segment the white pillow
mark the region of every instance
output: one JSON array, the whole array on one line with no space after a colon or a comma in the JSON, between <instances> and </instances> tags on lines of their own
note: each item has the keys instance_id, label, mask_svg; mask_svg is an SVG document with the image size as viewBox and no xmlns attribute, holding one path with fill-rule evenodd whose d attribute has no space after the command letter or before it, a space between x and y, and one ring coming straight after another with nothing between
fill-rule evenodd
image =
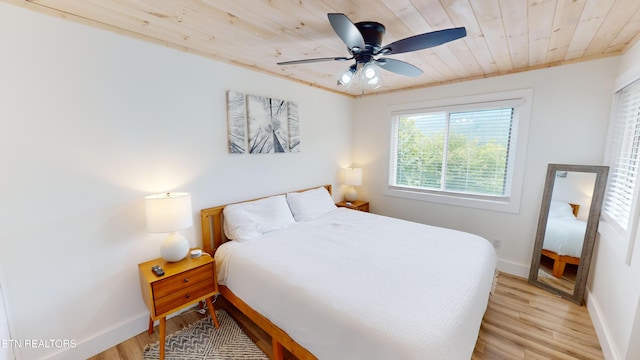
<instances>
[{"instance_id":1,"label":"white pillow","mask_svg":"<svg viewBox=\"0 0 640 360\"><path fill-rule=\"evenodd\" d=\"M285 195L276 195L268 198L242 203L228 205L223 209L224 219L224 230L227 238L240 241L253 239L265 233L280 229L295 223L294 219L287 203Z\"/></svg>"},{"instance_id":2,"label":"white pillow","mask_svg":"<svg viewBox=\"0 0 640 360\"><path fill-rule=\"evenodd\" d=\"M572 208L570 204L566 202L556 201L551 201L549 213L549 216L557 218L570 219L575 219Z\"/></svg>"},{"instance_id":3,"label":"white pillow","mask_svg":"<svg viewBox=\"0 0 640 360\"><path fill-rule=\"evenodd\" d=\"M296 221L301 221L313 219L321 215L337 208L332 197L324 186L315 189L309 190L303 192L287 193L287 201L291 211Z\"/></svg>"}]
</instances>

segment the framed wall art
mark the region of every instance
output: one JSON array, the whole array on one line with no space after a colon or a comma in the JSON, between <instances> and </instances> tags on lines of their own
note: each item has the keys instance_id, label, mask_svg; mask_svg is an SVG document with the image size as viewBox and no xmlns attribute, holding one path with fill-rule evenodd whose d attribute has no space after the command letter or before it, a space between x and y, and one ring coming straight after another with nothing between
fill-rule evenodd
<instances>
[{"instance_id":1,"label":"framed wall art","mask_svg":"<svg viewBox=\"0 0 640 360\"><path fill-rule=\"evenodd\" d=\"M262 96L250 95L230 90L227 94L228 126L228 140L229 152L241 154L247 153L252 154L277 153L300 152L300 143L298 105L294 102Z\"/></svg>"}]
</instances>

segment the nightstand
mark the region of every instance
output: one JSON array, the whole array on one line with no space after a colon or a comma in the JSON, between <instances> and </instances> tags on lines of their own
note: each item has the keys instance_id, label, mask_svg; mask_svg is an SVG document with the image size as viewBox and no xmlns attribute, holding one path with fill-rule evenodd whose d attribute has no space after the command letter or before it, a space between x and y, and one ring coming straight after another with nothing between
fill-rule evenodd
<instances>
[{"instance_id":1,"label":"nightstand","mask_svg":"<svg viewBox=\"0 0 640 360\"><path fill-rule=\"evenodd\" d=\"M216 328L220 327L211 298L219 293L216 276L215 262L211 256L204 254L200 257L196 258L188 257L178 262L168 262L161 258L139 264L140 281L143 299L150 312L149 334L153 333L153 325L155 320L159 320L160 359L164 359L166 327L166 316L176 311L196 304L204 299ZM150 268L155 265L160 265L166 273L162 276L156 276Z\"/></svg>"},{"instance_id":2,"label":"nightstand","mask_svg":"<svg viewBox=\"0 0 640 360\"><path fill-rule=\"evenodd\" d=\"M367 201L355 200L357 201L352 201L350 207L348 204L347 206L347 201L342 201L335 204L337 205L335 206L348 208L365 212L369 212L369 202Z\"/></svg>"}]
</instances>

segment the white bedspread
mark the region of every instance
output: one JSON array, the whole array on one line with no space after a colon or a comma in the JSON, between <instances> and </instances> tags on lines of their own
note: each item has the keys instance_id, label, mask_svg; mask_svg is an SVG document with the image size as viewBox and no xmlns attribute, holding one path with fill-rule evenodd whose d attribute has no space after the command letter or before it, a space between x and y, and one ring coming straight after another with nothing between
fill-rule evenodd
<instances>
[{"instance_id":1,"label":"white bedspread","mask_svg":"<svg viewBox=\"0 0 640 360\"><path fill-rule=\"evenodd\" d=\"M488 300L496 263L495 251L488 241L472 234L419 224L343 208L339 208L311 221L299 222L289 227L246 242L227 242L216 253L219 281L253 308L289 334L296 341L320 359L463 359L467 360L471 357Z\"/></svg>"},{"instance_id":2,"label":"white bedspread","mask_svg":"<svg viewBox=\"0 0 640 360\"><path fill-rule=\"evenodd\" d=\"M547 221L543 246L544 249L555 252L559 255L566 255L580 258L586 230L586 222L575 218L558 218L550 216Z\"/></svg>"}]
</instances>

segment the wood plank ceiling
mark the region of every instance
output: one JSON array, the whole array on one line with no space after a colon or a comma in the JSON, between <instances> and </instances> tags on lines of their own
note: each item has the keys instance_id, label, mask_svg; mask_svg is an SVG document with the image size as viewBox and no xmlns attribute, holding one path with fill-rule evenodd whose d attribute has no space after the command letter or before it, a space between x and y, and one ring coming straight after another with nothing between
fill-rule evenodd
<instances>
[{"instance_id":1,"label":"wood plank ceiling","mask_svg":"<svg viewBox=\"0 0 640 360\"><path fill-rule=\"evenodd\" d=\"M466 27L467 37L436 47L415 52L388 56L413 64L425 72L414 78L383 71L384 86L365 94L394 91L487 77L622 54L640 39L640 0L360 0L352 1L330 0L37 0L1 0L10 3L174 48L294 80L313 86L354 96L362 96L362 89L337 85L337 77L352 63L333 61L279 67L276 62L309 58L349 56L347 49L328 22L327 13L344 13L355 23L361 21L378 21L386 26L382 45L417 34L453 27Z\"/></svg>"}]
</instances>

